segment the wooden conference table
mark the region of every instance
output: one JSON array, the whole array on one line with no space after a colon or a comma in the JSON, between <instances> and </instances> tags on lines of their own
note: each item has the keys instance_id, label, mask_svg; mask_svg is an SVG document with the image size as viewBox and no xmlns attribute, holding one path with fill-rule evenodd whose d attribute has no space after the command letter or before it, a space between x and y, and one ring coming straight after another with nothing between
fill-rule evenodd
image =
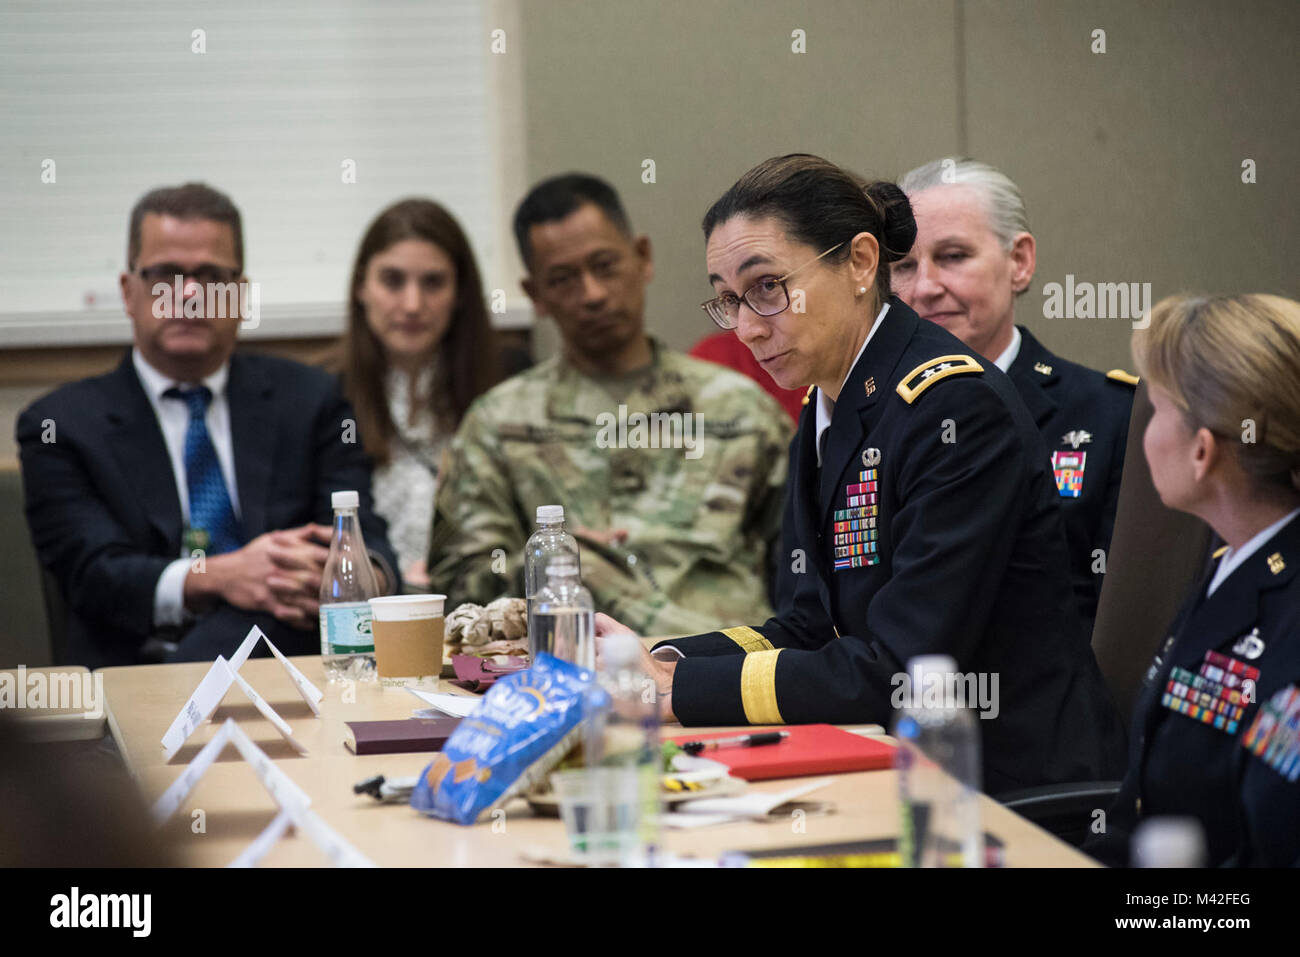
<instances>
[{"instance_id":1,"label":"wooden conference table","mask_svg":"<svg viewBox=\"0 0 1300 957\"><path fill-rule=\"evenodd\" d=\"M146 801L153 803L230 716L312 799L312 809L358 850L380 866L519 866L546 854L563 855L568 843L560 820L535 816L521 799L507 806L505 820L466 827L425 817L404 804L382 804L351 791L354 783L377 774L393 777L418 775L430 761L429 754L354 755L343 746L344 721L407 718L420 703L407 692L366 684L353 685L355 701L344 701L344 686L328 684L318 655L291 659L325 694L318 720L295 691L285 670L272 657L247 660L240 673L277 711L309 753L300 756L234 686L210 722L199 727L169 764L164 762L160 738L207 671L208 663L103 668L109 727ZM787 847L891 836L897 833L897 777L894 771L843 774L803 799L833 802L834 813L806 816L797 828L788 820L736 823L691 830L663 829L663 846L675 854L711 860L726 850ZM185 864L222 867L234 859L274 817L277 807L238 752L228 746L162 831ZM987 797L981 797L984 829L1005 841L1008 866L1090 866L1091 860ZM317 866L327 863L322 853L305 837L290 831L262 859L263 866ZM798 782L782 780L752 783L750 789L779 792ZM444 680L440 691L459 691Z\"/></svg>"}]
</instances>

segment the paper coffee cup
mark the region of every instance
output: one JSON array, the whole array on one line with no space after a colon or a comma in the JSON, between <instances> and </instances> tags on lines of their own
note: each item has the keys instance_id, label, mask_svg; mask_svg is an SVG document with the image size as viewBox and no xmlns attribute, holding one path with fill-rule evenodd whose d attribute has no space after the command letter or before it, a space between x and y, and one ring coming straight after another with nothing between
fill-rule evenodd
<instances>
[{"instance_id":1,"label":"paper coffee cup","mask_svg":"<svg viewBox=\"0 0 1300 957\"><path fill-rule=\"evenodd\" d=\"M444 611L445 595L426 594L386 596L370 599L376 666L381 685L388 687L420 686L426 688L436 688L442 668L444 640Z\"/></svg>"}]
</instances>

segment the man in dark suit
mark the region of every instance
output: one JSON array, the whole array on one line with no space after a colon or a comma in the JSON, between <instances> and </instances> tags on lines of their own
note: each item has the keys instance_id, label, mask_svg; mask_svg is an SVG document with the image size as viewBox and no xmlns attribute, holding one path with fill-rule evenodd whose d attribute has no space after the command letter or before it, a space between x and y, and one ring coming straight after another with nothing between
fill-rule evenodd
<instances>
[{"instance_id":1,"label":"man in dark suit","mask_svg":"<svg viewBox=\"0 0 1300 957\"><path fill-rule=\"evenodd\" d=\"M360 520L383 591L398 584L384 522L371 511L369 464L355 438L351 411L332 376L289 360L234 352L242 313L247 315L240 214L227 197L203 185L191 184L147 193L132 211L126 271L119 276L123 303L133 325L133 347L113 372L63 386L32 404L17 420L27 516L38 557L57 581L69 609L65 659L91 667L151 660L204 660L233 651L255 623L288 655L319 651L317 602L330 533L332 491L357 489L361 496Z\"/></svg>"},{"instance_id":2,"label":"man in dark suit","mask_svg":"<svg viewBox=\"0 0 1300 957\"><path fill-rule=\"evenodd\" d=\"M937 323L1010 376L1041 433L1050 456L1066 533L1071 583L1087 635L1091 635L1113 530L1136 378L1120 369L1104 374L1053 355L1022 326L1014 325L1014 298L1028 290L1036 267L1036 245L1018 186L997 169L969 159L943 159L915 168L899 180L914 208L918 235L910 253L893 268L895 292L924 318Z\"/></svg>"}]
</instances>

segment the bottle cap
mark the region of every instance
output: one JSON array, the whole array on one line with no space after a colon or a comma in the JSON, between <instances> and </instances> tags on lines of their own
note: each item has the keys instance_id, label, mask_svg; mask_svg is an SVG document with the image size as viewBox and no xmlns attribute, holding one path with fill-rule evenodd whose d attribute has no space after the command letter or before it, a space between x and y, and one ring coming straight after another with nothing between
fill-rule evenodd
<instances>
[{"instance_id":1,"label":"bottle cap","mask_svg":"<svg viewBox=\"0 0 1300 957\"><path fill-rule=\"evenodd\" d=\"M614 670L628 668L637 662L642 648L640 641L633 635L629 633L620 633L604 636L601 641L601 655L604 668Z\"/></svg>"},{"instance_id":2,"label":"bottle cap","mask_svg":"<svg viewBox=\"0 0 1300 957\"><path fill-rule=\"evenodd\" d=\"M1184 868L1205 866L1205 847L1204 836L1199 820L1187 817L1153 817L1140 823L1134 834L1132 848L1134 866L1147 868L1164 867Z\"/></svg>"},{"instance_id":3,"label":"bottle cap","mask_svg":"<svg viewBox=\"0 0 1300 957\"><path fill-rule=\"evenodd\" d=\"M355 509L359 507L359 493L353 489L346 491L337 491L332 493L331 500L332 508L336 510L341 509Z\"/></svg>"},{"instance_id":4,"label":"bottle cap","mask_svg":"<svg viewBox=\"0 0 1300 957\"><path fill-rule=\"evenodd\" d=\"M544 505L536 507L536 520L537 524L549 524L562 523L564 520L564 510L562 505Z\"/></svg>"},{"instance_id":5,"label":"bottle cap","mask_svg":"<svg viewBox=\"0 0 1300 957\"><path fill-rule=\"evenodd\" d=\"M927 710L965 707L968 702L950 695L954 687L965 687L959 683L955 686L949 679L956 674L956 661L949 655L935 654L916 656L908 660L904 686L909 693L910 707ZM943 693L936 695L935 688Z\"/></svg>"},{"instance_id":6,"label":"bottle cap","mask_svg":"<svg viewBox=\"0 0 1300 957\"><path fill-rule=\"evenodd\" d=\"M949 655L936 654L917 656L909 659L907 668L912 680L916 681L926 674L938 673L945 676L955 673L957 669L955 660Z\"/></svg>"}]
</instances>

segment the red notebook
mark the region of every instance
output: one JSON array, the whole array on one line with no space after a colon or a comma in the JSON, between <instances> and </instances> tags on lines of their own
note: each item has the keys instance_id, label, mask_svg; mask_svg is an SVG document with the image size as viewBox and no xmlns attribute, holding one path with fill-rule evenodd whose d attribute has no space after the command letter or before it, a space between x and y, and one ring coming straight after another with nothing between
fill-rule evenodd
<instances>
[{"instance_id":1,"label":"red notebook","mask_svg":"<svg viewBox=\"0 0 1300 957\"><path fill-rule=\"evenodd\" d=\"M871 737L864 737L827 724L785 726L779 729L790 733L789 737L777 744L754 746L727 746L703 751L700 756L728 765L733 776L752 781L758 780L892 768L895 750L894 746ZM736 736L744 731L732 731L698 735L684 734L668 739L680 744Z\"/></svg>"}]
</instances>

